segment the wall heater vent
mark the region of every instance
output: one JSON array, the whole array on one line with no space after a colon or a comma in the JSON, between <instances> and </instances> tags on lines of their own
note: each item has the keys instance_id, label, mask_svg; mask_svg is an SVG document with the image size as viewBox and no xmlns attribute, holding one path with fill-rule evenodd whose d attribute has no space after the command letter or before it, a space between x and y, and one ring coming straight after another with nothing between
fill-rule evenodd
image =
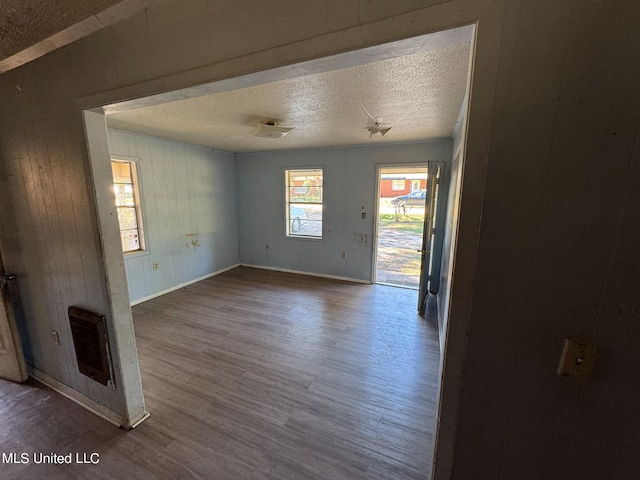
<instances>
[{"instance_id":1,"label":"wall heater vent","mask_svg":"<svg viewBox=\"0 0 640 480\"><path fill-rule=\"evenodd\" d=\"M79 371L83 374L104 385L108 385L111 379L108 350L108 339L105 320L104 316L76 306L70 306L68 312Z\"/></svg>"}]
</instances>

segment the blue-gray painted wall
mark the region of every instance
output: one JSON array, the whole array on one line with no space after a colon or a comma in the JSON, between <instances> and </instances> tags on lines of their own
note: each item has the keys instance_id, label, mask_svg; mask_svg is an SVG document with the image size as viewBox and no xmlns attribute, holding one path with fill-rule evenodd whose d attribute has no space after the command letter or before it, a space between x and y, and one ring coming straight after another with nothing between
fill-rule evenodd
<instances>
[{"instance_id":1,"label":"blue-gray painted wall","mask_svg":"<svg viewBox=\"0 0 640 480\"><path fill-rule=\"evenodd\" d=\"M449 164L451 160L452 139L441 139L419 143L278 151L236 155L203 147L112 129L108 129L112 157L136 159L142 200L146 248L144 252L124 255L131 302L136 302L240 263L262 267L291 270L365 281L372 281L372 270L377 166L438 161ZM284 170L289 168L322 167L324 171L323 239L319 240L285 237L285 203Z\"/></svg>"},{"instance_id":2,"label":"blue-gray painted wall","mask_svg":"<svg viewBox=\"0 0 640 480\"><path fill-rule=\"evenodd\" d=\"M427 142L391 145L278 151L237 155L240 256L241 263L279 269L286 269L365 281L372 281L372 265L377 165L399 164L438 161L451 163L452 139L440 139ZM320 167L324 169L324 191L323 240L292 238L285 236L285 206L284 169L289 168ZM366 212L366 218L362 219L362 212Z\"/></svg>"},{"instance_id":3,"label":"blue-gray painted wall","mask_svg":"<svg viewBox=\"0 0 640 480\"><path fill-rule=\"evenodd\" d=\"M193 145L116 130L109 129L110 150L113 157L136 159L142 201L146 251L124 255L131 302L135 302L218 271L239 264L238 240L236 162L233 154ZM153 269L153 263L158 263L158 270Z\"/></svg>"}]
</instances>

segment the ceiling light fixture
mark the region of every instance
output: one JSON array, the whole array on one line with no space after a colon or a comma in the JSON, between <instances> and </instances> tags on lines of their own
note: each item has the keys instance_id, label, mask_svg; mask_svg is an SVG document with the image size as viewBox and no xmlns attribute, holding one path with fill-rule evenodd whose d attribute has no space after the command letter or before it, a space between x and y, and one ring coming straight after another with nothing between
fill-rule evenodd
<instances>
[{"instance_id":1,"label":"ceiling light fixture","mask_svg":"<svg viewBox=\"0 0 640 480\"><path fill-rule=\"evenodd\" d=\"M259 137L276 139L284 136L291 132L294 128L280 127L278 126L276 121L263 121L259 125L249 132L252 135Z\"/></svg>"},{"instance_id":2,"label":"ceiling light fixture","mask_svg":"<svg viewBox=\"0 0 640 480\"><path fill-rule=\"evenodd\" d=\"M360 105L366 113L368 118L367 125L366 129L370 132L370 139L374 134L379 133L383 136L389 131L392 127L390 123L384 121L383 117L373 117L363 105Z\"/></svg>"}]
</instances>

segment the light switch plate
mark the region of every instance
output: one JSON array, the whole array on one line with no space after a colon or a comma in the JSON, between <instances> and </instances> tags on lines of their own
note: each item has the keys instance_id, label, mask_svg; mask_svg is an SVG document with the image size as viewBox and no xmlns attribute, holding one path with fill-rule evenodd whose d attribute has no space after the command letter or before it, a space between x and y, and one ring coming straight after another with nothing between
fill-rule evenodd
<instances>
[{"instance_id":1,"label":"light switch plate","mask_svg":"<svg viewBox=\"0 0 640 480\"><path fill-rule=\"evenodd\" d=\"M581 380L589 380L593 372L595 365L595 359L597 348L595 345L588 344L575 341L569 339L565 339L564 346L558 369L558 375L562 375Z\"/></svg>"}]
</instances>

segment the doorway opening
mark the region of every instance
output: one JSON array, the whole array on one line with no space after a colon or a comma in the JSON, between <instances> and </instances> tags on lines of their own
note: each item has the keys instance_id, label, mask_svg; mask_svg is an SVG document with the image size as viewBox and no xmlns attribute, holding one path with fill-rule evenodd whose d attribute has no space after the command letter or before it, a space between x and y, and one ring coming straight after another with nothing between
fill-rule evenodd
<instances>
[{"instance_id":1,"label":"doorway opening","mask_svg":"<svg viewBox=\"0 0 640 480\"><path fill-rule=\"evenodd\" d=\"M417 290L420 284L421 256L424 234L427 176L427 163L419 165L409 165L378 168L378 193L377 200L378 208L376 221L375 266L375 283L408 288Z\"/></svg>"},{"instance_id":2,"label":"doorway opening","mask_svg":"<svg viewBox=\"0 0 640 480\"><path fill-rule=\"evenodd\" d=\"M405 178L407 189L406 195L413 196L405 202L392 203L393 198L403 196L396 191L397 195L383 196L380 189L383 174L394 174L397 167L379 170L376 224L376 241L374 245L373 280L377 283L389 284L422 291L425 273L430 265L440 265L436 259L425 259L426 245L425 238L431 241L431 223L427 222L429 209L425 207L430 196L427 186L428 174L428 163L404 165L405 174L414 178ZM113 213L113 199L103 192L110 192L111 176L107 161L111 158L107 130L107 117L116 113L137 110L136 99L103 106L99 111L85 110L85 119L89 141L93 176L97 198L98 212L104 246L105 266L110 285L118 286L117 296L110 293L114 312L118 312L121 324L132 325L130 303L130 297L125 289L124 264ZM402 239L390 249L404 250L407 265L390 267L382 263L387 251L380 240L381 232L386 236ZM240 82L231 80L191 89L185 94L187 99L195 98L201 95L233 90L233 85ZM291 75L290 69L276 69L264 75L246 76L248 86L254 81L257 86L268 77L274 82ZM137 384L131 390L141 390L137 399L132 398L130 403L144 411L144 403L141 389L142 385L138 378L132 378L130 383ZM178 93L171 92L144 99L152 106L159 105L170 97L175 97ZM467 96L462 102L460 117L465 121ZM92 143L91 126L99 130L98 138ZM134 341L126 347L134 346L129 352L137 360ZM327 68L326 63L317 67L320 72ZM360 52L354 62L362 61ZM459 135L457 126L453 137ZM111 123L112 129L119 126L115 123ZM128 352L121 351L120 357ZM435 201L432 205L435 215ZM457 216L457 210L450 215ZM423 303L419 295L419 305ZM305 65L310 69L314 65ZM392 279L396 273L401 274ZM429 230L425 231L425 224Z\"/></svg>"}]
</instances>

